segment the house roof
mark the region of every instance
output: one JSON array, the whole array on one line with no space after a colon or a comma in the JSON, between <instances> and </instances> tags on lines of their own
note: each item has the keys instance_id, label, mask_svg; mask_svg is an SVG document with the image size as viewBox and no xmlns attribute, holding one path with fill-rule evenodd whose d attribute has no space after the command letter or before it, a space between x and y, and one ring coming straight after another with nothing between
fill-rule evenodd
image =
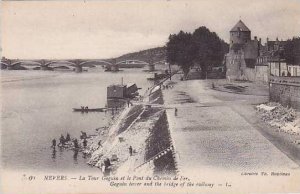
<instances>
[{"instance_id":1,"label":"house roof","mask_svg":"<svg viewBox=\"0 0 300 194\"><path fill-rule=\"evenodd\" d=\"M237 24L230 30L230 32L245 31L251 32L250 31L250 30L240 19Z\"/></svg>"}]
</instances>

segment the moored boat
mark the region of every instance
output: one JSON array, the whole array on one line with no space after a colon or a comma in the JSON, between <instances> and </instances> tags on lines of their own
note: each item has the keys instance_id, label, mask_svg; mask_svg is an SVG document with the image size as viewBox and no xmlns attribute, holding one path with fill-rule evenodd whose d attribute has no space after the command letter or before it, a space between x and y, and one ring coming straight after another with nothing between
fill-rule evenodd
<instances>
[{"instance_id":1,"label":"moored boat","mask_svg":"<svg viewBox=\"0 0 300 194\"><path fill-rule=\"evenodd\" d=\"M76 112L104 112L105 110L105 108L91 108L93 109L89 108L73 108L73 111Z\"/></svg>"}]
</instances>

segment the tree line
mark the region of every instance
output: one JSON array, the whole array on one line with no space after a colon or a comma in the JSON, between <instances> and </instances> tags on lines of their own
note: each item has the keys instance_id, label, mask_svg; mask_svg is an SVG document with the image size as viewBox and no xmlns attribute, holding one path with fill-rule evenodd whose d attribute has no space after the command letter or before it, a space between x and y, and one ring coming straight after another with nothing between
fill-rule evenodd
<instances>
[{"instance_id":1,"label":"tree line","mask_svg":"<svg viewBox=\"0 0 300 194\"><path fill-rule=\"evenodd\" d=\"M288 64L299 64L300 62L300 37L295 37L292 39L287 40L285 45L284 46L283 56Z\"/></svg>"},{"instance_id":2,"label":"tree line","mask_svg":"<svg viewBox=\"0 0 300 194\"><path fill-rule=\"evenodd\" d=\"M166 45L167 53L167 61L171 64L176 64L180 66L184 74L185 79L190 70L194 66L200 67L202 76L206 74L210 67L221 65L223 61L225 53L228 53L229 45L221 39L219 37L215 32L212 32L207 28L203 26L197 29L192 33L180 31L178 34L171 34L168 41Z\"/></svg>"}]
</instances>

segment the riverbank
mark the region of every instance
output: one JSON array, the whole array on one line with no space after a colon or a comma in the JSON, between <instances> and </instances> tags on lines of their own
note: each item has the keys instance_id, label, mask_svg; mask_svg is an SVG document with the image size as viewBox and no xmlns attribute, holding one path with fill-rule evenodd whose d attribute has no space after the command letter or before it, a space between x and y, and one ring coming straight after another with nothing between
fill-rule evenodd
<instances>
[{"instance_id":1,"label":"riverbank","mask_svg":"<svg viewBox=\"0 0 300 194\"><path fill-rule=\"evenodd\" d=\"M109 129L109 133L106 140L99 145L99 137L92 140L87 152L91 154L91 157L88 164L100 168L104 167L105 160L109 159L111 164L109 168L111 174L127 174L133 173L153 175L154 174L176 174L176 165L173 155L173 149L165 108L164 110L163 103L164 103L161 89L159 85L152 87L149 92L145 97L143 102L135 102L131 107L126 107L115 122ZM130 155L129 147L132 146L133 153Z\"/></svg>"}]
</instances>

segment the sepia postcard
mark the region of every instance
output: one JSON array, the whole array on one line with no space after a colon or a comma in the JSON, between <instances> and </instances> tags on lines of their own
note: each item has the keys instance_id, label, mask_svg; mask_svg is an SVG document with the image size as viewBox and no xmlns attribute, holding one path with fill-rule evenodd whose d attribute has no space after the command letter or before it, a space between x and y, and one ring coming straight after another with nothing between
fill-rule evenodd
<instances>
[{"instance_id":1,"label":"sepia postcard","mask_svg":"<svg viewBox=\"0 0 300 194\"><path fill-rule=\"evenodd\" d=\"M0 92L1 112L0 117L1 143L0 194L37 194L180 193L300 193L300 0L294 0L137 0L87 0L51 1L5 0L0 2L1 82Z\"/></svg>"}]
</instances>

